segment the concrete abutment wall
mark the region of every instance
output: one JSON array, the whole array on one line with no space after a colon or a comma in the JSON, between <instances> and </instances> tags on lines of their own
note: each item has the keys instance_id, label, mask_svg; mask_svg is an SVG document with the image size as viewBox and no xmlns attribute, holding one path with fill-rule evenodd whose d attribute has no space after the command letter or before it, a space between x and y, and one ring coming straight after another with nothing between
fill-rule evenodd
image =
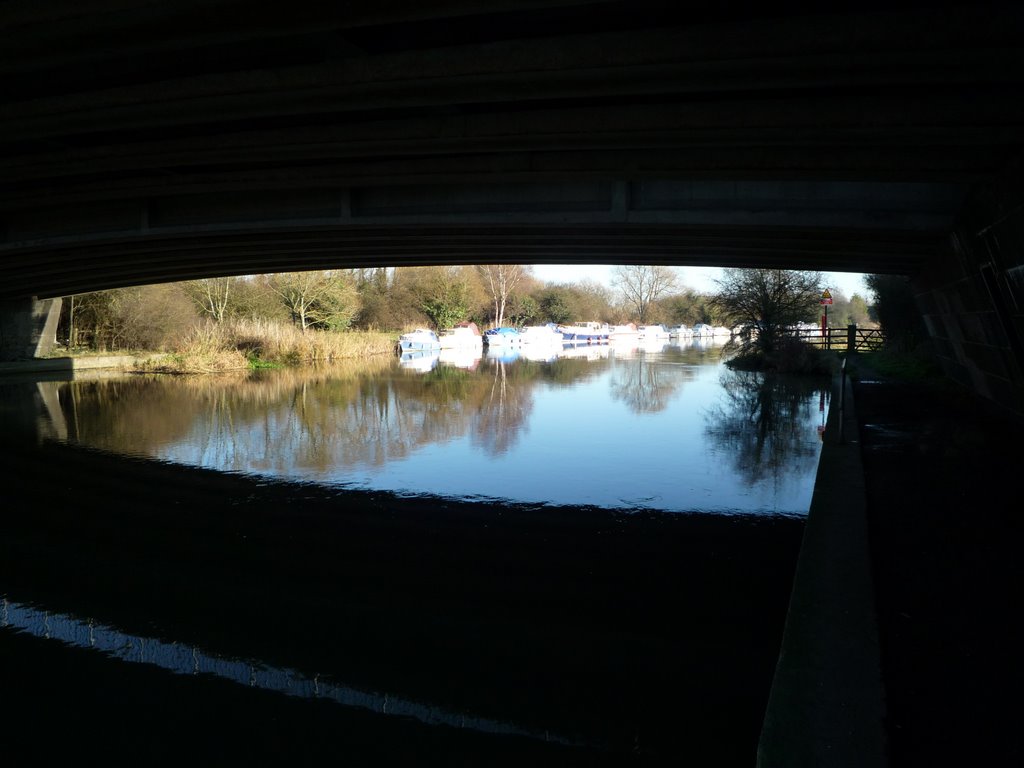
<instances>
[{"instance_id":1,"label":"concrete abutment wall","mask_svg":"<svg viewBox=\"0 0 1024 768\"><path fill-rule=\"evenodd\" d=\"M940 260L912 279L916 299L946 375L1024 422L1024 198L1023 163L1019 163L991 182L973 190L949 239L949 247Z\"/></svg>"},{"instance_id":2,"label":"concrete abutment wall","mask_svg":"<svg viewBox=\"0 0 1024 768\"><path fill-rule=\"evenodd\" d=\"M28 359L44 356L50 352L53 347L63 299L57 298L40 300L35 298L30 299L0 301L0 361L12 361Z\"/></svg>"}]
</instances>

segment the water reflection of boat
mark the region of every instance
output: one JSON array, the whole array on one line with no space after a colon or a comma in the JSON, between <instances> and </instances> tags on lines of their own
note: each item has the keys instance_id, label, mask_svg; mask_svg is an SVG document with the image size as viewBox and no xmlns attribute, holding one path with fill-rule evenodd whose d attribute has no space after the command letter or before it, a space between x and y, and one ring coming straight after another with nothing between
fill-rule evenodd
<instances>
[{"instance_id":1,"label":"water reflection of boat","mask_svg":"<svg viewBox=\"0 0 1024 768\"><path fill-rule=\"evenodd\" d=\"M476 369L483 355L482 349L482 345L477 348L470 347L454 348L442 348L439 352L438 361L443 364L456 367L472 370Z\"/></svg>"},{"instance_id":2,"label":"water reflection of boat","mask_svg":"<svg viewBox=\"0 0 1024 768\"><path fill-rule=\"evenodd\" d=\"M502 363L508 363L519 359L523 348L518 345L512 346L499 346L487 347L483 358L491 362Z\"/></svg>"},{"instance_id":3,"label":"water reflection of boat","mask_svg":"<svg viewBox=\"0 0 1024 768\"><path fill-rule=\"evenodd\" d=\"M402 368L422 372L427 372L433 369L440 358L441 349L434 349L432 350L414 350L401 353L399 364Z\"/></svg>"},{"instance_id":4,"label":"water reflection of boat","mask_svg":"<svg viewBox=\"0 0 1024 768\"><path fill-rule=\"evenodd\" d=\"M565 345L557 356L564 358L578 358L590 360L605 359L609 357L611 353L612 345L599 343L590 344L586 343Z\"/></svg>"},{"instance_id":5,"label":"water reflection of boat","mask_svg":"<svg viewBox=\"0 0 1024 768\"><path fill-rule=\"evenodd\" d=\"M612 340L610 344L611 352L611 356L617 359L631 359L636 357L640 348L640 341L636 338L624 338L617 340Z\"/></svg>"},{"instance_id":6,"label":"water reflection of boat","mask_svg":"<svg viewBox=\"0 0 1024 768\"><path fill-rule=\"evenodd\" d=\"M439 338L433 330L422 328L418 328L411 331L400 335L399 342L399 349L401 353L428 350L439 350L441 346Z\"/></svg>"},{"instance_id":7,"label":"water reflection of boat","mask_svg":"<svg viewBox=\"0 0 1024 768\"><path fill-rule=\"evenodd\" d=\"M519 357L528 360L536 362L550 362L555 360L562 354L562 348L561 344L556 345L546 344L525 344L517 350Z\"/></svg>"},{"instance_id":8,"label":"water reflection of boat","mask_svg":"<svg viewBox=\"0 0 1024 768\"><path fill-rule=\"evenodd\" d=\"M636 346L637 349L646 353L657 352L664 351L671 343L669 338L651 337L649 338L641 338Z\"/></svg>"},{"instance_id":9,"label":"water reflection of boat","mask_svg":"<svg viewBox=\"0 0 1024 768\"><path fill-rule=\"evenodd\" d=\"M481 350L483 345L483 337L475 323L467 322L458 324L441 332L439 336L440 348L444 350L451 349L462 349Z\"/></svg>"},{"instance_id":10,"label":"water reflection of boat","mask_svg":"<svg viewBox=\"0 0 1024 768\"><path fill-rule=\"evenodd\" d=\"M723 347L728 340L728 337L716 336L692 336L682 338L672 339L669 343L684 349L693 349L706 350L715 347Z\"/></svg>"}]
</instances>

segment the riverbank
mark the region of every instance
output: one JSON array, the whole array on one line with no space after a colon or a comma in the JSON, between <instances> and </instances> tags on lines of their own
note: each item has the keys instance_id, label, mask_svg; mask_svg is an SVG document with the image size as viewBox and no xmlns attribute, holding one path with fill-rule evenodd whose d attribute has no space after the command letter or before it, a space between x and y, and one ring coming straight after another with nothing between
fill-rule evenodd
<instances>
[{"instance_id":1,"label":"riverbank","mask_svg":"<svg viewBox=\"0 0 1024 768\"><path fill-rule=\"evenodd\" d=\"M171 350L159 351L136 350L105 353L76 350L59 350L47 357L0 363L0 376L38 372L47 374L94 370L110 370L134 372L180 374L206 374L325 363L394 354L398 333L367 331L332 332L315 330L302 331L292 326L258 321L236 320L221 324L196 327Z\"/></svg>"}]
</instances>

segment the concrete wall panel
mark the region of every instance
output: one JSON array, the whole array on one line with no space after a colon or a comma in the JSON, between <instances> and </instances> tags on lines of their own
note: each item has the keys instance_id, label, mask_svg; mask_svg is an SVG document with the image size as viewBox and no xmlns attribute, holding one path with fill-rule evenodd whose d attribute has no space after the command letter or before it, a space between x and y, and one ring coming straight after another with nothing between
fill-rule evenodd
<instances>
[{"instance_id":1,"label":"concrete wall panel","mask_svg":"<svg viewBox=\"0 0 1024 768\"><path fill-rule=\"evenodd\" d=\"M934 342L934 347L948 375L1020 417L1024 417L1024 187L1020 182L1019 168L1011 167L997 179L977 187L970 196L949 239L949 247L943 257L914 278L916 298Z\"/></svg>"}]
</instances>

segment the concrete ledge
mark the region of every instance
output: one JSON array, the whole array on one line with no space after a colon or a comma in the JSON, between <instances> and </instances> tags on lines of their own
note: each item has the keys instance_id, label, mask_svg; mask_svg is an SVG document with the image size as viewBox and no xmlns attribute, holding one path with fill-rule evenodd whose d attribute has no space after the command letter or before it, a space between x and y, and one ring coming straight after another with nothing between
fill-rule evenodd
<instances>
[{"instance_id":1,"label":"concrete ledge","mask_svg":"<svg viewBox=\"0 0 1024 768\"><path fill-rule=\"evenodd\" d=\"M131 370L139 358L131 355L108 355L110 356L47 358L38 358L29 360L9 362L0 362L0 374L8 373L47 372L69 372L98 369L114 369Z\"/></svg>"},{"instance_id":2,"label":"concrete ledge","mask_svg":"<svg viewBox=\"0 0 1024 768\"><path fill-rule=\"evenodd\" d=\"M851 385L846 377L836 376L815 487L798 561L783 639L758 748L758 768L785 768L846 766L864 768L886 765L884 694L867 529L865 487Z\"/></svg>"}]
</instances>

